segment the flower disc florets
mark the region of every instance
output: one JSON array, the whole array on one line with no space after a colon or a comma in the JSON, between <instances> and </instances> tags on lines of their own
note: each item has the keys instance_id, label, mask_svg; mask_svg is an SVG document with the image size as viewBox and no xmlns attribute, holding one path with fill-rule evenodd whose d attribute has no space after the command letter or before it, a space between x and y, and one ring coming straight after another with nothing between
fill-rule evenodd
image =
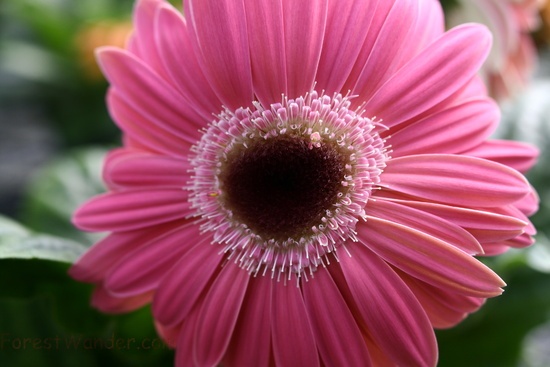
<instances>
[{"instance_id":1,"label":"flower disc florets","mask_svg":"<svg viewBox=\"0 0 550 367\"><path fill-rule=\"evenodd\" d=\"M255 101L254 108L241 108L234 112L226 110L206 129L202 138L194 148L194 155L191 160L194 172L190 186L190 199L198 217L203 221L202 231L213 231L214 242L224 245L223 252L241 266L254 274L268 272L301 276L308 267L311 273L319 266L329 261L327 256L348 240L356 241L355 226L359 219L366 219L365 206L373 189L379 182L387 157L384 141L376 131L379 126L370 119L363 117L361 110L351 111L349 98L336 93L333 97L312 92L303 97L292 99L283 98L282 102L266 107Z\"/></svg>"}]
</instances>

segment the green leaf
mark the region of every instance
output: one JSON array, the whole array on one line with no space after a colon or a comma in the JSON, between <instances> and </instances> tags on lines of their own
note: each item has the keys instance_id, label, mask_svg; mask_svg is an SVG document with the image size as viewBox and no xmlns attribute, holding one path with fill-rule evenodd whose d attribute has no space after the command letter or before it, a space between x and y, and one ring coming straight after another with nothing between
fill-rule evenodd
<instances>
[{"instance_id":1,"label":"green leaf","mask_svg":"<svg viewBox=\"0 0 550 367\"><path fill-rule=\"evenodd\" d=\"M71 216L78 207L92 197L105 191L101 178L101 169L107 149L92 148L75 151L55 161L39 173L33 180L29 188L21 217L21 221L33 230L65 238L69 238L83 244L90 245L98 240L101 235L81 232L71 224Z\"/></svg>"},{"instance_id":2,"label":"green leaf","mask_svg":"<svg viewBox=\"0 0 550 367\"><path fill-rule=\"evenodd\" d=\"M4 216L0 216L0 259L11 258L29 259L34 258L73 263L86 249L86 246L74 241L47 235L33 233L14 221Z\"/></svg>"}]
</instances>

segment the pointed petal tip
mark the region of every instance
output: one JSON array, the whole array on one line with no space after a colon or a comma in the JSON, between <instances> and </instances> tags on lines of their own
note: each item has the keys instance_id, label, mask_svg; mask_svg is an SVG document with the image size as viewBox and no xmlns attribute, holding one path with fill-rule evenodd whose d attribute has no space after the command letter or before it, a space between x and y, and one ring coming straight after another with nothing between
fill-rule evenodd
<instances>
[{"instance_id":1,"label":"pointed petal tip","mask_svg":"<svg viewBox=\"0 0 550 367\"><path fill-rule=\"evenodd\" d=\"M67 274L72 278L77 281L84 282L89 282L87 281L88 275L87 277L88 272L86 269L81 266L77 263L74 264L68 269Z\"/></svg>"},{"instance_id":2,"label":"pointed petal tip","mask_svg":"<svg viewBox=\"0 0 550 367\"><path fill-rule=\"evenodd\" d=\"M97 61L100 65L114 54L122 53L126 52L125 50L115 46L99 46L94 50L94 54L96 58Z\"/></svg>"},{"instance_id":3,"label":"pointed petal tip","mask_svg":"<svg viewBox=\"0 0 550 367\"><path fill-rule=\"evenodd\" d=\"M487 47L487 54L492 46L493 41L493 37L492 33L487 26L479 23L464 23L453 28L450 30L459 31L465 33L469 33L469 37L476 40L476 43L482 46Z\"/></svg>"}]
</instances>

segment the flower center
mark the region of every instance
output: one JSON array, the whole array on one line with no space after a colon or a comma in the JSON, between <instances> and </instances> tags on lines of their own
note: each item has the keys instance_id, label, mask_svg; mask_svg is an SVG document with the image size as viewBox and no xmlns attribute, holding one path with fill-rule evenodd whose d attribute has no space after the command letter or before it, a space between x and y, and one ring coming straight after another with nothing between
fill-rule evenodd
<instances>
[{"instance_id":1,"label":"flower center","mask_svg":"<svg viewBox=\"0 0 550 367\"><path fill-rule=\"evenodd\" d=\"M387 157L383 139L376 132L379 125L362 116L362 111L351 111L349 97L319 95L314 91L294 100L286 99L267 108L256 102L253 109L224 110L208 128L201 139L194 147L191 162L195 171L189 186L191 203L202 223L202 230L213 232L213 242L223 245L223 252L241 266L254 273L271 271L272 276L284 274L302 276L308 267L311 274L316 268L329 262L328 254L336 255L336 250L348 241L356 241L355 225L361 219L366 219L365 208L373 188L377 185Z\"/></svg>"},{"instance_id":2,"label":"flower center","mask_svg":"<svg viewBox=\"0 0 550 367\"><path fill-rule=\"evenodd\" d=\"M314 147L311 141L302 136L294 136L285 134L269 139L259 139L249 142L246 149L243 144L231 151L223 165L219 177L221 190L224 194L221 198L223 206L231 211L235 219L245 224L255 233L263 238L269 238L279 242L292 238L298 239L309 234L313 226L320 224L325 213L337 200L337 195L342 188L341 183L345 175L346 155L341 152L338 146L328 143L320 143L318 147Z\"/></svg>"}]
</instances>

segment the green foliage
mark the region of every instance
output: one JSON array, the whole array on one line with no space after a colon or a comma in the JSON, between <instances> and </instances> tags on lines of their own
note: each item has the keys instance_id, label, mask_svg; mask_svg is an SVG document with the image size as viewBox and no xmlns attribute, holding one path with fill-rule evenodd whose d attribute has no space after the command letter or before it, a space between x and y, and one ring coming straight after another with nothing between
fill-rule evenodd
<instances>
[{"instance_id":1,"label":"green foliage","mask_svg":"<svg viewBox=\"0 0 550 367\"><path fill-rule=\"evenodd\" d=\"M11 258L32 259L30 258L44 259L72 263L86 250L86 247L74 241L53 236L33 233L17 223L3 216L0 216L0 259Z\"/></svg>"},{"instance_id":2,"label":"green foliage","mask_svg":"<svg viewBox=\"0 0 550 367\"><path fill-rule=\"evenodd\" d=\"M76 208L90 198L105 191L101 178L101 169L107 149L90 148L83 150L76 150L54 161L38 173L29 186L27 193L27 197L21 218L26 225L35 230L72 239L89 245L98 239L98 235L84 233L76 229L71 223L70 219Z\"/></svg>"},{"instance_id":3,"label":"green foliage","mask_svg":"<svg viewBox=\"0 0 550 367\"><path fill-rule=\"evenodd\" d=\"M0 360L3 366L48 366L72 367L76 365L89 367L120 366L133 366L138 365L149 366L172 365L173 352L161 342L155 332L149 308L145 308L129 314L117 316L105 315L91 308L89 302L90 286L74 281L67 276L68 265L51 261L10 259L0 261L0 334Z\"/></svg>"},{"instance_id":4,"label":"green foliage","mask_svg":"<svg viewBox=\"0 0 550 367\"><path fill-rule=\"evenodd\" d=\"M458 6L458 0L440 0L440 2L445 12L447 13L455 7Z\"/></svg>"}]
</instances>

